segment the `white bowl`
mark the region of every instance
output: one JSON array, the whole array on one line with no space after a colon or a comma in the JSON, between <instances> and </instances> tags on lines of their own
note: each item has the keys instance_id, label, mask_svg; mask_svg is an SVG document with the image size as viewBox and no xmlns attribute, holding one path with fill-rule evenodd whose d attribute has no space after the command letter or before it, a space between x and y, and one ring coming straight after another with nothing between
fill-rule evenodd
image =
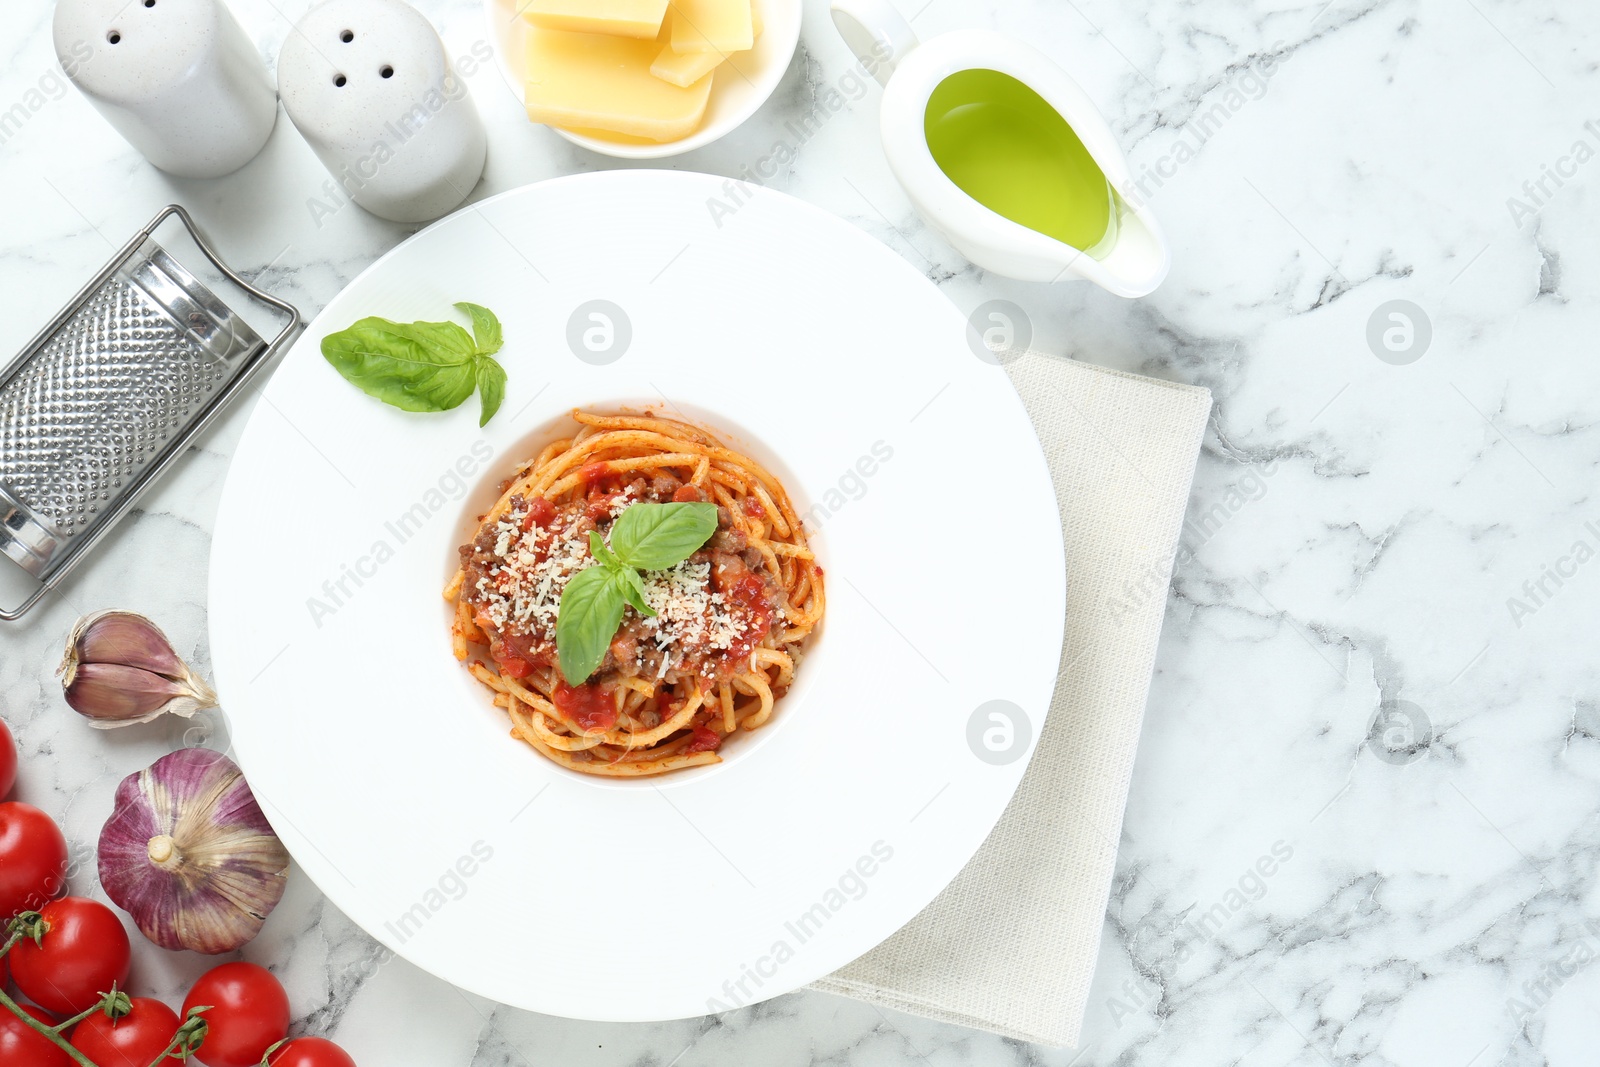
<instances>
[{"instance_id":1,"label":"white bowl","mask_svg":"<svg viewBox=\"0 0 1600 1067\"><path fill-rule=\"evenodd\" d=\"M330 303L277 369L239 442L218 514L209 568L212 658L237 757L264 811L302 869L351 920L415 965L484 997L548 1014L614 1022L696 1017L799 988L859 957L921 911L968 861L999 820L1046 725L1066 614L1062 531L1048 470L1027 414L1001 367L973 352L966 318L918 271L872 236L815 206L759 187L719 229L704 206L723 191L720 175L626 168L562 177L489 198L426 229L379 260ZM727 751L724 763L621 786L564 771L510 736L507 718L451 654L443 587L485 501L574 406L665 407L712 426L774 468L806 521L828 576L825 626L770 723ZM451 317L453 300L481 301L504 321L505 406L481 429L475 401L436 416L408 413L375 401L341 379L319 352L323 336L369 314L405 321ZM580 356L576 336L597 299L607 301L622 348L606 363ZM999 700L1018 716L1000 759L984 734Z\"/></svg>"},{"instance_id":2,"label":"white bowl","mask_svg":"<svg viewBox=\"0 0 1600 1067\"><path fill-rule=\"evenodd\" d=\"M681 154L714 142L739 126L765 103L785 73L798 44L802 18L801 0L752 0L761 7L763 31L751 50L730 56L716 72L705 116L696 132L671 142L653 142L616 135L615 139L587 135L552 126L556 133L576 145L613 157L633 159L657 159ZM518 14L528 0L486 0L486 13L498 67L520 105L524 98L526 39L530 24Z\"/></svg>"}]
</instances>

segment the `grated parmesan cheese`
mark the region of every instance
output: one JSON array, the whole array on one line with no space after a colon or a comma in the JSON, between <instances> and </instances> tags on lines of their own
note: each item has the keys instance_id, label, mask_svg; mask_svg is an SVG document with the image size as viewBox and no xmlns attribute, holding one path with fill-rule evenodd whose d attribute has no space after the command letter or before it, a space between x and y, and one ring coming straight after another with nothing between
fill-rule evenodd
<instances>
[{"instance_id":1,"label":"grated parmesan cheese","mask_svg":"<svg viewBox=\"0 0 1600 1067\"><path fill-rule=\"evenodd\" d=\"M644 628L649 632L658 650L668 654L663 661L663 672L674 648L700 648L726 650L746 632L747 622L728 612L725 600L721 593L712 592L710 585L711 564L686 561L666 570L644 572L646 602L658 613L643 620Z\"/></svg>"},{"instance_id":2,"label":"grated parmesan cheese","mask_svg":"<svg viewBox=\"0 0 1600 1067\"><path fill-rule=\"evenodd\" d=\"M635 494L635 487L631 484L615 496L610 508L610 515L613 520L617 519L632 503L639 502ZM609 546L609 536L607 542Z\"/></svg>"},{"instance_id":3,"label":"grated parmesan cheese","mask_svg":"<svg viewBox=\"0 0 1600 1067\"><path fill-rule=\"evenodd\" d=\"M580 524L578 516L560 516L549 529L535 526L525 531L521 528L527 512L519 508L508 514L498 525L494 556L499 562L488 573L495 580L479 579L480 603L497 628L504 629L513 622L526 631L553 635L562 591L574 575L596 563L589 555L586 536L573 536Z\"/></svg>"}]
</instances>

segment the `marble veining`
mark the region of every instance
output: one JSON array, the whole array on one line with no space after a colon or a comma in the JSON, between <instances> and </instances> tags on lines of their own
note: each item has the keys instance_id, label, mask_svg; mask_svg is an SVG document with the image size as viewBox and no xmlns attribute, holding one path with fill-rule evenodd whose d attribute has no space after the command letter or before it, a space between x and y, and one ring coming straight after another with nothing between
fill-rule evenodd
<instances>
[{"instance_id":1,"label":"marble veining","mask_svg":"<svg viewBox=\"0 0 1600 1067\"><path fill-rule=\"evenodd\" d=\"M1081 1049L1049 1050L804 991L711 1019L620 1027L555 1019L489 1005L392 959L299 876L248 955L285 978L300 1031L331 1034L365 1064L492 1067L550 1062L648 1067L726 1063L1418 1065L1457 1067L1589 1064L1600 1023L1600 673L1594 648L1600 545L1597 305L1600 9L1545 0L1312 0L1294 2L898 0L922 36L979 25L1023 36L1062 61L1106 113L1174 246L1173 274L1152 298L1128 303L1082 284L1052 288L998 279L970 266L915 216L877 148L876 86L855 80L821 2L808 3L800 52L769 105L729 138L669 164L761 180L840 214L895 249L966 311L1001 296L1029 313L1037 347L1090 362L1206 386L1217 396L1177 566ZM165 177L118 139L54 68L46 0L23 0L0 47L0 185L9 208L0 247L0 350L16 351L124 238L169 200L184 202L234 263L312 315L370 262L412 232L345 203L292 125L280 121L260 157L215 183ZM206 726L178 722L92 734L63 706L52 673L70 620L90 609L127 606L154 614L197 667L207 667L204 596L211 526L228 460L256 397L249 395L212 428L68 586L25 624L0 630L0 708L26 753L20 797L50 809L77 843L94 841L118 781ZM615 166L527 123L495 70L468 79L490 134L489 164L473 200L550 176ZM1387 363L1369 342L1372 321L1394 299L1420 308L1432 340L1413 363ZM232 0L270 65L308 0ZM207 961L140 946L137 986L174 1002ZM475 0L420 0L455 57L487 37ZM74 871L75 891L97 892L91 862Z\"/></svg>"}]
</instances>

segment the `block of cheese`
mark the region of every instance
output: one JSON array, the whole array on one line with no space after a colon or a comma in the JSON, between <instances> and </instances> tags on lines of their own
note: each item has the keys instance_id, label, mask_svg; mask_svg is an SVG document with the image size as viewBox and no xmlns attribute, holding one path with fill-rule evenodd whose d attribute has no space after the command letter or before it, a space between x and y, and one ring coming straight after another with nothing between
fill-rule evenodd
<instances>
[{"instance_id":1,"label":"block of cheese","mask_svg":"<svg viewBox=\"0 0 1600 1067\"><path fill-rule=\"evenodd\" d=\"M677 52L668 44L661 48L650 69L654 76L676 86L687 87L714 70L723 63L725 57L722 53L714 51L694 52Z\"/></svg>"},{"instance_id":2,"label":"block of cheese","mask_svg":"<svg viewBox=\"0 0 1600 1067\"><path fill-rule=\"evenodd\" d=\"M660 143L652 139L622 134L611 131L591 128L577 127L562 127L565 131L571 133L616 144L654 145Z\"/></svg>"},{"instance_id":3,"label":"block of cheese","mask_svg":"<svg viewBox=\"0 0 1600 1067\"><path fill-rule=\"evenodd\" d=\"M661 32L669 0L530 0L523 12L525 18L541 28L653 39Z\"/></svg>"},{"instance_id":4,"label":"block of cheese","mask_svg":"<svg viewBox=\"0 0 1600 1067\"><path fill-rule=\"evenodd\" d=\"M668 13L664 36L668 36L668 42L661 50L650 68L654 75L675 85L686 87L716 68L727 58L723 53L712 50L700 52L678 52L671 46L670 37L674 23L682 17L675 9ZM759 39L762 29L758 8L760 3L753 3L752 8L752 27L753 39Z\"/></svg>"},{"instance_id":5,"label":"block of cheese","mask_svg":"<svg viewBox=\"0 0 1600 1067\"><path fill-rule=\"evenodd\" d=\"M533 121L569 128L600 130L662 142L680 139L697 129L704 116L713 77L710 73L687 87L676 86L651 74L651 66L661 47L658 41L534 28L528 34L525 98L527 113Z\"/></svg>"},{"instance_id":6,"label":"block of cheese","mask_svg":"<svg viewBox=\"0 0 1600 1067\"><path fill-rule=\"evenodd\" d=\"M671 24L671 47L678 52L714 51L725 54L746 50L753 46L754 34L750 0L672 0L671 6L677 17Z\"/></svg>"}]
</instances>

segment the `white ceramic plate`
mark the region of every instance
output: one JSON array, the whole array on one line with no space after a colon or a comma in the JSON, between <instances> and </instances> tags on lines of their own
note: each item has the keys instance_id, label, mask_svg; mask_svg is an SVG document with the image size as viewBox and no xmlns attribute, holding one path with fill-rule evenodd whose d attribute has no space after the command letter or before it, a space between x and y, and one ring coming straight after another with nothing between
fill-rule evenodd
<instances>
[{"instance_id":1,"label":"white ceramic plate","mask_svg":"<svg viewBox=\"0 0 1600 1067\"><path fill-rule=\"evenodd\" d=\"M970 350L963 316L913 268L867 235L819 209L766 190L714 220L706 203L724 196L722 179L692 172L608 171L539 183L483 202L420 232L363 273L319 315L273 377L243 436L223 494L210 565L212 650L237 754L267 813L300 864L335 904L387 946L437 976L504 1004L599 1021L698 1016L794 989L856 958L908 921L956 874L991 830L1017 785L1049 708L1062 633L1065 588L1059 520L1042 452L1005 374ZM507 719L451 656L441 589L493 490L574 406L632 405L680 411L716 427L775 466L802 513L811 511L830 596L823 630L771 725L725 748L723 765L622 786L566 773L509 736ZM480 431L476 399L449 414L410 415L363 396L320 358L320 339L362 317L443 319L460 299L492 307L504 321L509 388L502 412ZM579 360L567 338L598 324L577 311L608 300L631 340L612 363ZM1011 701L1014 733L990 718L989 701Z\"/></svg>"},{"instance_id":2,"label":"white ceramic plate","mask_svg":"<svg viewBox=\"0 0 1600 1067\"><path fill-rule=\"evenodd\" d=\"M788 67L798 44L802 19L802 0L753 0L761 6L764 28L751 51L731 55L715 73L706 114L701 126L689 136L672 142L656 143L634 139L591 136L556 127L550 127L569 142L618 158L649 159L671 157L711 143L733 130L756 112L772 93ZM485 0L489 31L499 69L520 106L524 98L528 23L518 14L528 0Z\"/></svg>"}]
</instances>

